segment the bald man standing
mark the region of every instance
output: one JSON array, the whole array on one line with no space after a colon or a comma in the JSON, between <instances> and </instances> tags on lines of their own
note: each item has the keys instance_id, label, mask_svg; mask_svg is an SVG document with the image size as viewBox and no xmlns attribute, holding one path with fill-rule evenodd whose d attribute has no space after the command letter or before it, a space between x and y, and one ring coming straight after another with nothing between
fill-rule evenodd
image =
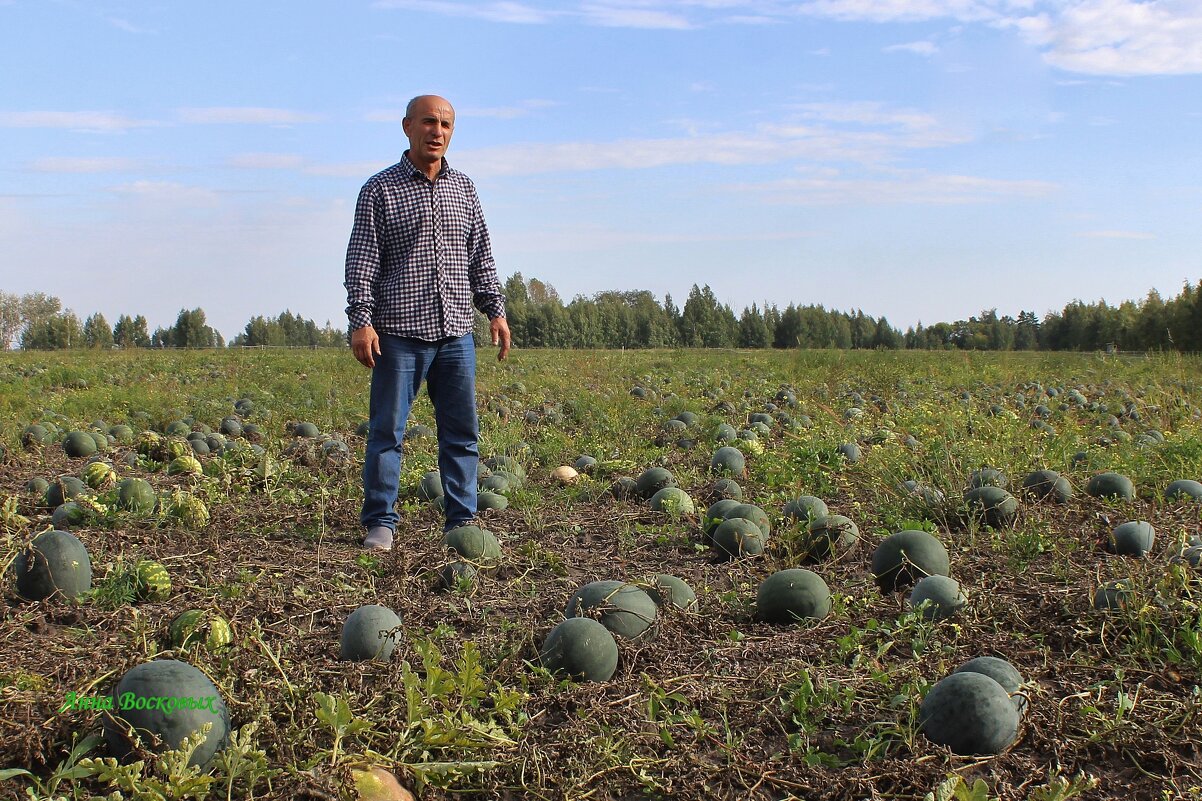
<instances>
[{"instance_id":1,"label":"bald man standing","mask_svg":"<svg viewBox=\"0 0 1202 801\"><path fill-rule=\"evenodd\" d=\"M370 422L363 473L364 499L361 514L366 549L390 550L399 518L396 509L403 440L411 405L424 381L433 404L438 437L438 460L445 500L445 531L471 521L477 512L478 424L475 405L475 349L472 334L473 306L489 317L492 343L499 346L498 360L505 360L510 348L510 334L505 317L505 302L491 252L489 237L474 185L466 175L448 166L445 155L454 131L455 111L446 99L427 94L410 100L401 126L410 143L400 162L370 178L359 193L345 267L352 354L371 371Z\"/></svg>"}]
</instances>

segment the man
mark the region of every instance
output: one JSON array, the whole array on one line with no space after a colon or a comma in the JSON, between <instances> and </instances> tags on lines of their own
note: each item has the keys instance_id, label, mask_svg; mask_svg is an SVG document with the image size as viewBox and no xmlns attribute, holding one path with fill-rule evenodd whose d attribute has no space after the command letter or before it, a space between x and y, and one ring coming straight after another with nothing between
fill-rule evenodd
<instances>
[{"instance_id":1,"label":"man","mask_svg":"<svg viewBox=\"0 0 1202 801\"><path fill-rule=\"evenodd\" d=\"M489 237L474 185L464 174L449 167L444 157L454 131L455 113L449 102L438 96L418 96L408 103L402 125L410 144L400 162L370 178L359 194L345 265L352 354L372 371L369 430L363 476L365 495L360 520L367 532L363 545L370 549L390 550L399 517L394 507L398 491L403 438L411 405L424 380L434 407L447 530L471 521L476 512L478 453L478 422L475 405L475 354L472 334L473 305L489 317L492 343L499 346L498 360L505 360L511 346L503 295L491 253Z\"/></svg>"}]
</instances>

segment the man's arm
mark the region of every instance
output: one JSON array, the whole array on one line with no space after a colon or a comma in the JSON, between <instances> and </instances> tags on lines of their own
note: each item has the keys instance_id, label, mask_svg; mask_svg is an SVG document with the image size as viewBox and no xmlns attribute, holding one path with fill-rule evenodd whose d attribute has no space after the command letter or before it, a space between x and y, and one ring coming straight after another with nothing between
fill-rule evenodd
<instances>
[{"instance_id":1,"label":"man's arm","mask_svg":"<svg viewBox=\"0 0 1202 801\"><path fill-rule=\"evenodd\" d=\"M374 355L379 355L379 339L371 323L375 304L374 289L380 269L380 260L377 233L377 196L375 183L370 182L362 188L357 202L352 230L346 256L344 285L347 291L347 313L351 331L351 347L356 359L368 367L374 367Z\"/></svg>"}]
</instances>

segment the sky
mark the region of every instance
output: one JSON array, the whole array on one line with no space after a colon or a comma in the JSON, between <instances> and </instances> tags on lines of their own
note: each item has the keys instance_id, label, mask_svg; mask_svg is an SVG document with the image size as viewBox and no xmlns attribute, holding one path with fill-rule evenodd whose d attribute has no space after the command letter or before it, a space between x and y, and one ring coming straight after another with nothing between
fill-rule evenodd
<instances>
[{"instance_id":1,"label":"sky","mask_svg":"<svg viewBox=\"0 0 1202 801\"><path fill-rule=\"evenodd\" d=\"M407 0L148 2L0 1L0 291L47 292L81 315L144 314L152 329L197 306L228 340L253 316L289 312L344 327L343 262L358 190L370 175L398 161L406 146L400 122L408 98L429 92L447 97L458 113L447 162L470 175L478 188L502 282L515 272L551 284L565 301L607 290L648 290L681 306L693 285L706 286L738 313L751 304L812 304L886 317L896 327L962 319L992 308L1003 314L1057 311L1072 300L1138 301L1154 288L1167 298L1202 278L1202 0L489 0Z\"/></svg>"}]
</instances>

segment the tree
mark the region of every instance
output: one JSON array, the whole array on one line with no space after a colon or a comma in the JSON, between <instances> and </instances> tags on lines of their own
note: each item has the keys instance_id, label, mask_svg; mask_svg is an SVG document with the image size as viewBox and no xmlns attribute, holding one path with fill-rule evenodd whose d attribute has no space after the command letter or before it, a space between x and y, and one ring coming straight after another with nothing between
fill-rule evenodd
<instances>
[{"instance_id":1,"label":"tree","mask_svg":"<svg viewBox=\"0 0 1202 801\"><path fill-rule=\"evenodd\" d=\"M92 348L111 348L114 343L113 333L103 315L97 312L87 318L83 325L83 333L86 346Z\"/></svg>"},{"instance_id":2,"label":"tree","mask_svg":"<svg viewBox=\"0 0 1202 801\"><path fill-rule=\"evenodd\" d=\"M45 350L79 348L84 346L85 342L82 324L71 309L28 323L22 334L21 348L25 350Z\"/></svg>"},{"instance_id":3,"label":"tree","mask_svg":"<svg viewBox=\"0 0 1202 801\"><path fill-rule=\"evenodd\" d=\"M668 329L666 333L666 345L671 346L677 346L680 344L679 329L680 311L674 304L671 294L665 294L663 306L663 313Z\"/></svg>"},{"instance_id":4,"label":"tree","mask_svg":"<svg viewBox=\"0 0 1202 801\"><path fill-rule=\"evenodd\" d=\"M876 331L876 325L872 318L863 314L862 310L856 310L855 314L849 321L851 332L851 346L856 349L870 348L874 346L874 339Z\"/></svg>"},{"instance_id":5,"label":"tree","mask_svg":"<svg viewBox=\"0 0 1202 801\"><path fill-rule=\"evenodd\" d=\"M769 330L763 315L754 302L750 308L745 308L739 322L738 346L742 348L767 348L772 344Z\"/></svg>"},{"instance_id":6,"label":"tree","mask_svg":"<svg viewBox=\"0 0 1202 801\"><path fill-rule=\"evenodd\" d=\"M1033 311L1020 311L1016 321L1013 344L1014 350L1033 350L1038 347L1040 323Z\"/></svg>"},{"instance_id":7,"label":"tree","mask_svg":"<svg viewBox=\"0 0 1202 801\"><path fill-rule=\"evenodd\" d=\"M22 327L21 298L16 294L0 291L0 350L9 350L17 339Z\"/></svg>"},{"instance_id":8,"label":"tree","mask_svg":"<svg viewBox=\"0 0 1202 801\"><path fill-rule=\"evenodd\" d=\"M122 348L145 348L151 346L151 338L147 330L147 322L144 316L140 315L132 318L127 314L121 314L112 332L114 344Z\"/></svg>"},{"instance_id":9,"label":"tree","mask_svg":"<svg viewBox=\"0 0 1202 801\"><path fill-rule=\"evenodd\" d=\"M773 347L782 349L793 348L801 346L801 314L797 307L791 303L780 315L773 339Z\"/></svg>"},{"instance_id":10,"label":"tree","mask_svg":"<svg viewBox=\"0 0 1202 801\"><path fill-rule=\"evenodd\" d=\"M554 287L535 278L531 278L527 283L527 295L530 302L537 306L550 302L559 302L560 298Z\"/></svg>"},{"instance_id":11,"label":"tree","mask_svg":"<svg viewBox=\"0 0 1202 801\"><path fill-rule=\"evenodd\" d=\"M708 285L702 290L694 283L683 307L679 323L679 333L681 344L687 347L704 347L706 332L716 322L717 310L717 301Z\"/></svg>"},{"instance_id":12,"label":"tree","mask_svg":"<svg viewBox=\"0 0 1202 801\"><path fill-rule=\"evenodd\" d=\"M901 333L890 325L886 318L883 316L877 321L872 344L873 348L890 349L898 349L902 347L903 343L903 339Z\"/></svg>"},{"instance_id":13,"label":"tree","mask_svg":"<svg viewBox=\"0 0 1202 801\"><path fill-rule=\"evenodd\" d=\"M46 320L62 311L62 305L59 299L41 292L23 294L20 302L22 318L26 326Z\"/></svg>"},{"instance_id":14,"label":"tree","mask_svg":"<svg viewBox=\"0 0 1202 801\"><path fill-rule=\"evenodd\" d=\"M174 326L170 331L168 346L183 348L198 348L221 347L224 343L219 333L207 325L204 310L198 308L191 310L181 310Z\"/></svg>"}]
</instances>

